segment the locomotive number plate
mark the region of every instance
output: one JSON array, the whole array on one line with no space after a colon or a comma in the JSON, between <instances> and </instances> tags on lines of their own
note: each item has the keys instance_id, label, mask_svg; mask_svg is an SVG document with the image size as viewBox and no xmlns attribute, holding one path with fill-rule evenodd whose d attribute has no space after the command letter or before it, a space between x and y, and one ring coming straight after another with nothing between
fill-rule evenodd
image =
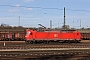
<instances>
[{"instance_id":1,"label":"locomotive number plate","mask_svg":"<svg viewBox=\"0 0 90 60\"><path fill-rule=\"evenodd\" d=\"M54 37L58 37L58 34L54 34Z\"/></svg>"}]
</instances>

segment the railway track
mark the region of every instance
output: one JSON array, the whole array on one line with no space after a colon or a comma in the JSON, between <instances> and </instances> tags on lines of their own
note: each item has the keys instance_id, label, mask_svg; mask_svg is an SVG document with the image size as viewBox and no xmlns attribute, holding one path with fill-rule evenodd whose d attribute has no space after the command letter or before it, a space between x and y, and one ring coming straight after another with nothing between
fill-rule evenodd
<instances>
[{"instance_id":1,"label":"railway track","mask_svg":"<svg viewBox=\"0 0 90 60\"><path fill-rule=\"evenodd\" d=\"M90 46L88 45L76 45L78 46L71 45L73 46L67 45L51 45L47 46L49 45L46 45L42 46L1 46L0 49L42 49L40 48L45 49L50 49L57 48L55 49L62 48L87 48L85 49L90 48Z\"/></svg>"},{"instance_id":2,"label":"railway track","mask_svg":"<svg viewBox=\"0 0 90 60\"><path fill-rule=\"evenodd\" d=\"M30 44L22 43L24 44L19 44L15 43L17 44L13 43L15 44L11 43L6 43L4 46L4 42L1 46L0 44L0 49L31 49L36 48L34 49L43 48L90 48L90 44L89 43L85 43L75 44Z\"/></svg>"},{"instance_id":3,"label":"railway track","mask_svg":"<svg viewBox=\"0 0 90 60\"><path fill-rule=\"evenodd\" d=\"M85 48L83 49L87 48L86 49L90 48L90 43L86 42L88 43L79 43L75 44L77 43L67 44L69 43L64 44L58 43L59 44L54 43L50 44L27 44L24 42L0 42L0 49L7 49L5 50L10 49L38 49L36 50L41 49L53 49L66 48L71 48L75 49L76 48L81 49Z\"/></svg>"},{"instance_id":4,"label":"railway track","mask_svg":"<svg viewBox=\"0 0 90 60\"><path fill-rule=\"evenodd\" d=\"M90 60L90 43L88 42L77 43L76 45L76 43L68 44L67 43L63 44L59 43L61 44L57 43L59 44L54 43L50 44L27 44L24 42L6 42L5 41L3 42L0 42L0 58L1 56L0 60L15 60L13 59L20 60L43 60L41 59L48 60ZM5 44L5 45L4 47L4 43L5 42Z\"/></svg>"},{"instance_id":5,"label":"railway track","mask_svg":"<svg viewBox=\"0 0 90 60\"><path fill-rule=\"evenodd\" d=\"M31 52L26 52L28 51L24 52L6 52L8 53L4 52L0 53L0 55L1 59L5 59L9 60L13 59L14 60L14 59L21 60L19 59L26 60L26 59L31 60L31 59L34 60L44 60L42 59L47 60L53 60L51 59L56 60L74 60L72 59L76 60L78 59L82 59L86 60L84 59L88 60L86 59L90 60L90 55L89 51L79 51L81 50L77 51L66 51L62 50L64 51L41 51L35 52L37 51Z\"/></svg>"}]
</instances>

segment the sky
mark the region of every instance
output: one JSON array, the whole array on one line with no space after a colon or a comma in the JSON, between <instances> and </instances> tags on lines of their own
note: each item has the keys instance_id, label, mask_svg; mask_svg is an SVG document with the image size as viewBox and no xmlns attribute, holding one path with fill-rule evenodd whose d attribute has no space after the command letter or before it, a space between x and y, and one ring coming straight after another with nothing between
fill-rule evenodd
<instances>
[{"instance_id":1,"label":"sky","mask_svg":"<svg viewBox=\"0 0 90 60\"><path fill-rule=\"evenodd\" d=\"M60 28L63 26L64 20L64 6L65 8L65 14L66 12L65 16L66 14L65 20L66 18L66 25L69 25L71 29L72 28L80 28L84 27L85 28L89 28L90 26L90 6L89 8L90 4L90 0L0 0L0 24L7 24L11 26L16 26L31 27L41 27L37 24L41 24L47 27L48 29L50 26L50 19L52 22L52 27L55 28L55 27Z\"/></svg>"}]
</instances>

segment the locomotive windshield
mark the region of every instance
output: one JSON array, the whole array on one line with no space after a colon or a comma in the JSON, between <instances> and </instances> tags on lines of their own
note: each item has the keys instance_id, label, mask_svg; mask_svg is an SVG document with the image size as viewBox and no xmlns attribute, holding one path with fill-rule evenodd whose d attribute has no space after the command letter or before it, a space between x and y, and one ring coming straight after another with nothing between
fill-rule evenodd
<instances>
[{"instance_id":1,"label":"locomotive windshield","mask_svg":"<svg viewBox=\"0 0 90 60\"><path fill-rule=\"evenodd\" d=\"M28 31L27 33L26 31L26 35L30 34L30 31Z\"/></svg>"}]
</instances>

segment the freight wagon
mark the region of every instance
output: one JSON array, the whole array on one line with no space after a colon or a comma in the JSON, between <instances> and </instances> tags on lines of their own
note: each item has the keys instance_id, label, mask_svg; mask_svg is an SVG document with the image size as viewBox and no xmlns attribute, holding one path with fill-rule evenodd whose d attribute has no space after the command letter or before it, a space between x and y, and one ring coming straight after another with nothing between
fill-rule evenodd
<instances>
[{"instance_id":1,"label":"freight wagon","mask_svg":"<svg viewBox=\"0 0 90 60\"><path fill-rule=\"evenodd\" d=\"M82 30L77 30L79 31L81 35L81 39L84 40L90 40L90 29L80 29Z\"/></svg>"},{"instance_id":2,"label":"freight wagon","mask_svg":"<svg viewBox=\"0 0 90 60\"><path fill-rule=\"evenodd\" d=\"M81 33L81 39L86 40L90 40L90 33Z\"/></svg>"},{"instance_id":3,"label":"freight wagon","mask_svg":"<svg viewBox=\"0 0 90 60\"><path fill-rule=\"evenodd\" d=\"M25 40L24 37L25 39L25 34L23 30L23 32L19 31L13 31L15 32L11 31L0 31L0 41L21 41Z\"/></svg>"},{"instance_id":4,"label":"freight wagon","mask_svg":"<svg viewBox=\"0 0 90 60\"><path fill-rule=\"evenodd\" d=\"M43 31L29 30L27 28L26 33L26 37L25 35L26 41L27 42L32 44L35 43L43 43L56 42L68 42L66 43L76 42L76 43L81 41L81 36L80 32L79 32L75 30L68 30L54 31Z\"/></svg>"}]
</instances>

